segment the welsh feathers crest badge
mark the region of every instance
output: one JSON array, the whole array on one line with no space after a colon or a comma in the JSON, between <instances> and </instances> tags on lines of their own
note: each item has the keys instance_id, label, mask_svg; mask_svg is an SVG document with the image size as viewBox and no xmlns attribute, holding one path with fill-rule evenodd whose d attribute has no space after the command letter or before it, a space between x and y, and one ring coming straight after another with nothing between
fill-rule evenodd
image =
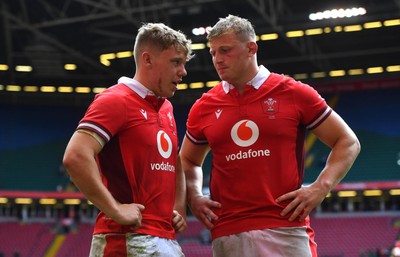
<instances>
[{"instance_id":1,"label":"welsh feathers crest badge","mask_svg":"<svg viewBox=\"0 0 400 257\"><path fill-rule=\"evenodd\" d=\"M264 113L271 114L276 114L279 110L279 100L277 99L272 98L262 99L261 103Z\"/></svg>"}]
</instances>

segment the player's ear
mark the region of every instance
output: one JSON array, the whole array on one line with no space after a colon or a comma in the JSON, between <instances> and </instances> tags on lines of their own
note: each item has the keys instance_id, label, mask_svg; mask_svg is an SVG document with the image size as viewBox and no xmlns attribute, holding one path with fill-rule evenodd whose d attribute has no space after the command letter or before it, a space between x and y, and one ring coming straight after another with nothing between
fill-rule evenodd
<instances>
[{"instance_id":1,"label":"player's ear","mask_svg":"<svg viewBox=\"0 0 400 257\"><path fill-rule=\"evenodd\" d=\"M152 55L148 52L144 51L146 52L143 52L141 56L142 62L145 66L150 65L152 65Z\"/></svg>"},{"instance_id":2,"label":"player's ear","mask_svg":"<svg viewBox=\"0 0 400 257\"><path fill-rule=\"evenodd\" d=\"M249 55L252 56L256 54L258 50L258 46L257 43L253 41L249 41L247 44Z\"/></svg>"}]
</instances>

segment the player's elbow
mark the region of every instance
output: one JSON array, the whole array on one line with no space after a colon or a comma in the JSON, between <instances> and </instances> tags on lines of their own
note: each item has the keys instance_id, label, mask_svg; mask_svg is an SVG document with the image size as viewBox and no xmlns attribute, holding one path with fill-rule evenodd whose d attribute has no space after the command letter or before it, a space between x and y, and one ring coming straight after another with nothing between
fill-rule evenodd
<instances>
[{"instance_id":1,"label":"player's elbow","mask_svg":"<svg viewBox=\"0 0 400 257\"><path fill-rule=\"evenodd\" d=\"M356 155L358 155L361 151L361 144L357 137L356 136L353 140L353 148Z\"/></svg>"},{"instance_id":2,"label":"player's elbow","mask_svg":"<svg viewBox=\"0 0 400 257\"><path fill-rule=\"evenodd\" d=\"M353 157L353 161L355 160L361 151L361 146L360 142L356 136L354 133L348 140L348 148L350 153L352 153L349 155Z\"/></svg>"},{"instance_id":3,"label":"player's elbow","mask_svg":"<svg viewBox=\"0 0 400 257\"><path fill-rule=\"evenodd\" d=\"M70 176L71 176L75 175L73 173L77 166L81 163L83 163L83 161L82 154L78 151L74 151L73 149L67 148L64 154L62 162L67 171Z\"/></svg>"}]
</instances>

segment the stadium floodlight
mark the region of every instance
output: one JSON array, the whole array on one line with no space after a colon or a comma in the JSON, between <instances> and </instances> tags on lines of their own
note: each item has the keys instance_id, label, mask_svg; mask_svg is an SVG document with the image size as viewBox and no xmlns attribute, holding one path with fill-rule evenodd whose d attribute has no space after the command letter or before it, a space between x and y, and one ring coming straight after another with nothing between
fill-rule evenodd
<instances>
[{"instance_id":1,"label":"stadium floodlight","mask_svg":"<svg viewBox=\"0 0 400 257\"><path fill-rule=\"evenodd\" d=\"M364 196L381 196L382 194L382 190L375 189L371 190L373 189L369 190L365 190L363 193Z\"/></svg>"},{"instance_id":2,"label":"stadium floodlight","mask_svg":"<svg viewBox=\"0 0 400 257\"><path fill-rule=\"evenodd\" d=\"M357 7L359 8L353 7L355 8L351 8L343 9L344 8L337 9L327 10L310 14L309 17L310 20L314 21L326 19L348 18L350 18L356 16L365 15L366 13L366 9L362 7Z\"/></svg>"},{"instance_id":3,"label":"stadium floodlight","mask_svg":"<svg viewBox=\"0 0 400 257\"><path fill-rule=\"evenodd\" d=\"M7 71L9 68L9 66L5 64L0 64L0 71Z\"/></svg>"},{"instance_id":4,"label":"stadium floodlight","mask_svg":"<svg viewBox=\"0 0 400 257\"><path fill-rule=\"evenodd\" d=\"M357 196L357 192L353 190L345 190L343 191L339 191L338 194L339 197L353 197Z\"/></svg>"},{"instance_id":5,"label":"stadium floodlight","mask_svg":"<svg viewBox=\"0 0 400 257\"><path fill-rule=\"evenodd\" d=\"M192 34L196 36L200 36L203 35L208 34L211 29L211 26L206 26L208 27L203 27L193 28L192 30Z\"/></svg>"},{"instance_id":6,"label":"stadium floodlight","mask_svg":"<svg viewBox=\"0 0 400 257\"><path fill-rule=\"evenodd\" d=\"M32 72L32 66L28 65L18 65L16 66L15 67L15 71L20 72Z\"/></svg>"},{"instance_id":7,"label":"stadium floodlight","mask_svg":"<svg viewBox=\"0 0 400 257\"><path fill-rule=\"evenodd\" d=\"M33 201L32 198L17 198L14 200L16 204L32 204Z\"/></svg>"},{"instance_id":8,"label":"stadium floodlight","mask_svg":"<svg viewBox=\"0 0 400 257\"><path fill-rule=\"evenodd\" d=\"M64 199L63 203L67 205L79 205L81 202L81 200L79 199Z\"/></svg>"}]
</instances>

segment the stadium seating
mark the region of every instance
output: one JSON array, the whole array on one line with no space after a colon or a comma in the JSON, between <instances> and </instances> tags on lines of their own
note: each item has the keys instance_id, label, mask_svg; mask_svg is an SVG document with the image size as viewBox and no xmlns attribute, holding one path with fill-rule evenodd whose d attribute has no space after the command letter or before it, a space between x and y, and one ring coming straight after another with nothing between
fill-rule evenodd
<instances>
[{"instance_id":1,"label":"stadium seating","mask_svg":"<svg viewBox=\"0 0 400 257\"><path fill-rule=\"evenodd\" d=\"M58 172L66 144L84 110L77 108L53 107L55 108L22 106L10 108L3 105L3 122L0 128L0 152L2 156L0 190L22 190L26 191L37 190L54 191L59 184L65 185L70 180ZM400 120L392 117L394 110L399 110L398 96L399 90L390 90L341 93L334 109L344 118L355 131L361 142L362 150L357 160L343 182L356 182L399 181L397 161L400 157L398 147L400 143ZM316 238L320 257L336 256L345 257L357 257L364 251L390 247L399 235L399 228L394 225L394 219L400 219L399 215L377 215L370 212L366 213L356 215L348 213L341 213L312 217L312 226L316 232ZM0 251L6 257L13 256L14 252L19 252L21 257L42 257L56 236L50 223L33 223L1 222L0 227ZM206 229L193 217L188 217L188 230L176 236L186 256L187 257L211 257L211 247L207 240ZM78 231L73 231L67 235L55 257L86 257L89 251L93 226L89 224L81 224ZM309 150L308 155L315 157L306 169L304 183L314 181L321 169L328 150L326 146L317 141ZM189 106L175 107L179 136L181 140L185 131L185 122ZM205 163L205 182L207 185L211 162L208 158ZM28 139L19 135L29 134ZM26 125L20 124L20 119Z\"/></svg>"},{"instance_id":2,"label":"stadium seating","mask_svg":"<svg viewBox=\"0 0 400 257\"><path fill-rule=\"evenodd\" d=\"M327 256L358 257L363 252L370 250L374 252L378 249L385 248L390 249L395 241L399 233L399 228L395 226L395 221L400 218L400 215L388 215L382 216L349 216L345 217L331 216L326 217L312 218L311 224L316 234L315 239L318 245L318 252L320 257Z\"/></svg>"},{"instance_id":3,"label":"stadium seating","mask_svg":"<svg viewBox=\"0 0 400 257\"><path fill-rule=\"evenodd\" d=\"M19 253L20 257L30 256L33 257L43 257L46 251L51 244L55 236L51 229L52 229L51 224L37 223L0 223L0 252L2 252L5 257L14 256L14 253Z\"/></svg>"},{"instance_id":4,"label":"stadium seating","mask_svg":"<svg viewBox=\"0 0 400 257\"><path fill-rule=\"evenodd\" d=\"M180 242L194 241L198 242L202 240L202 231L206 229L201 223L197 221L195 217L188 217L187 219L188 229L185 231L181 233L177 234L177 240Z\"/></svg>"},{"instance_id":5,"label":"stadium seating","mask_svg":"<svg viewBox=\"0 0 400 257\"><path fill-rule=\"evenodd\" d=\"M392 246L399 234L400 214L373 214L368 215L361 213L355 216L344 216L344 213L319 216L311 218L311 224L316 233L316 241L318 245L318 253L320 257L330 257L334 256L347 257L358 257L363 252L370 250L374 252L379 249L383 248L388 249ZM1 223L0 236L0 251L6 257L13 256L14 252L18 251L21 257L29 256L32 257L43 257L47 250L51 245L56 235L52 229L53 225L44 223L28 223L24 224L15 222L8 222L6 223ZM179 242L186 257L212 257L211 244L202 240L204 228L195 218L189 217L188 221L189 225L188 230L177 236ZM81 224L77 230L72 230L65 238L55 257L84 257L88 256L93 228L93 224Z\"/></svg>"},{"instance_id":6,"label":"stadium seating","mask_svg":"<svg viewBox=\"0 0 400 257\"><path fill-rule=\"evenodd\" d=\"M86 109L82 107L38 106L16 106L0 105L2 112L2 126L0 126L0 153L3 158L2 165L2 170L11 172L4 172L0 181L0 190L55 190L58 185L64 186L70 181L67 177L59 174L59 170L66 145L78 122ZM385 181L398 180L398 168L397 161L399 152L397 147L400 143L400 120L391 118L394 110L400 110L398 101L399 89L389 89L385 90L371 90L348 92L333 96L328 94L322 96L328 101L335 96L338 100L333 107L346 121L359 137L363 149L353 167L343 182L351 182L385 180ZM318 141L309 149L308 156L313 156L314 161L306 168L304 182L308 183L313 181L319 173L329 149ZM181 141L186 130L185 126L188 112L191 105L179 105L174 108L175 118L177 123L179 140ZM211 164L211 157L205 160L205 183L207 183ZM36 176L26 176L34 172ZM29 135L29 137L21 137L21 135ZM18 117L17 122L14 117Z\"/></svg>"},{"instance_id":7,"label":"stadium seating","mask_svg":"<svg viewBox=\"0 0 400 257\"><path fill-rule=\"evenodd\" d=\"M360 91L343 93L338 96L338 102L333 107L336 112L340 114L343 118L356 133L361 143L361 152L352 168L342 182L388 181L399 179L398 173L399 169L397 162L400 157L399 152L398 145L400 145L400 119L392 119L393 110L399 110L400 107L397 99L400 91L396 89L391 90L367 91ZM309 183L315 180L321 170L328 153L328 148L317 140L306 154L312 156L314 160L312 164L306 168L304 182ZM323 96L329 101L333 96L328 95Z\"/></svg>"},{"instance_id":8,"label":"stadium seating","mask_svg":"<svg viewBox=\"0 0 400 257\"><path fill-rule=\"evenodd\" d=\"M181 244L182 250L184 253L186 257L212 257L211 245L209 244L202 244L198 242L187 242Z\"/></svg>"},{"instance_id":9,"label":"stadium seating","mask_svg":"<svg viewBox=\"0 0 400 257\"><path fill-rule=\"evenodd\" d=\"M93 230L93 225L89 224L81 224L76 231L72 231L67 235L65 240L61 247L58 251L56 257L77 257L81 256L84 257L89 256L89 253L92 236Z\"/></svg>"}]
</instances>

